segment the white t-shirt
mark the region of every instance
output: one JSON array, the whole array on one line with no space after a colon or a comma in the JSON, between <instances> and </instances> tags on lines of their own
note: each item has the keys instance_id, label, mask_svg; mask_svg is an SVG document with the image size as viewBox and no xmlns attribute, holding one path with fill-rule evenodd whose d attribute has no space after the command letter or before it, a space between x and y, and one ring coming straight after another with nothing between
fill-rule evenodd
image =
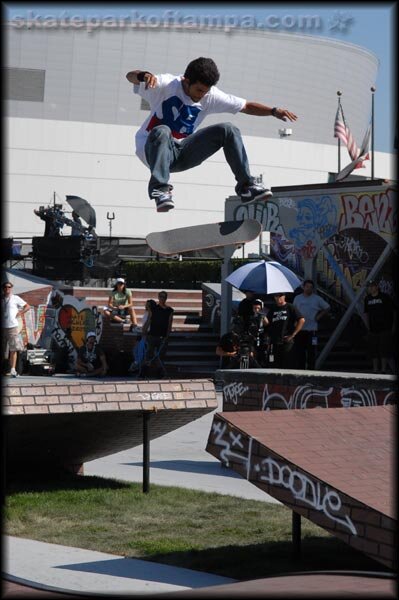
<instances>
[{"instance_id":1,"label":"white t-shirt","mask_svg":"<svg viewBox=\"0 0 399 600\"><path fill-rule=\"evenodd\" d=\"M198 102L194 102L184 91L182 85L182 75L161 74L157 76L157 87L145 89L145 82L133 86L133 91L147 101L150 105L150 114L136 134L136 154L147 167L148 165L145 157L144 148L149 133L155 126L164 124L170 127L173 136L177 142L194 132L208 114L225 112L235 114L245 106L246 101L242 98L224 93L215 86L211 87L208 93Z\"/></svg>"},{"instance_id":2,"label":"white t-shirt","mask_svg":"<svg viewBox=\"0 0 399 600\"><path fill-rule=\"evenodd\" d=\"M3 326L5 328L12 328L18 326L17 313L27 304L24 300L17 295L12 294L6 298L2 298L2 304Z\"/></svg>"},{"instance_id":3,"label":"white t-shirt","mask_svg":"<svg viewBox=\"0 0 399 600\"><path fill-rule=\"evenodd\" d=\"M303 316L305 320L302 330L307 331L316 331L318 327L318 323L315 319L316 314L321 310L325 310L330 308L330 305L321 297L314 293L309 296L305 296L303 293L296 296L293 301L294 306L296 306Z\"/></svg>"}]
</instances>

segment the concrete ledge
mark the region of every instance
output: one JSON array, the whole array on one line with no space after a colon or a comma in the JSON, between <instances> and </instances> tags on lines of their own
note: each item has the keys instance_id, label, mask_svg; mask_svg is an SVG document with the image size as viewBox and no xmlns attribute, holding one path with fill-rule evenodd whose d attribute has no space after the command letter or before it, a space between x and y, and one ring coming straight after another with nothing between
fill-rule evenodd
<instances>
[{"instance_id":1,"label":"concrete ledge","mask_svg":"<svg viewBox=\"0 0 399 600\"><path fill-rule=\"evenodd\" d=\"M262 490L347 543L392 569L396 569L397 523L395 492L393 483L396 448L394 437L397 409L393 405L347 409L308 410L217 413L214 418L206 450Z\"/></svg>"},{"instance_id":2,"label":"concrete ledge","mask_svg":"<svg viewBox=\"0 0 399 600\"><path fill-rule=\"evenodd\" d=\"M79 472L82 463L133 447L143 443L143 414L150 413L150 439L154 439L178 428L208 413L217 408L217 400L214 384L207 379L191 380L165 380L138 382L119 380L72 379L54 382L48 378L40 378L41 382L24 384L21 379L12 380L3 387L4 408L3 412L6 429L6 464L14 470L30 468L46 469L50 466L65 466Z\"/></svg>"},{"instance_id":3,"label":"concrete ledge","mask_svg":"<svg viewBox=\"0 0 399 600\"><path fill-rule=\"evenodd\" d=\"M218 370L215 376L223 381L223 412L248 410L253 411L276 409L297 409L321 407L325 408L384 405L397 403L398 389L396 377L388 375L382 375L317 371L264 369L230 370Z\"/></svg>"}]
</instances>

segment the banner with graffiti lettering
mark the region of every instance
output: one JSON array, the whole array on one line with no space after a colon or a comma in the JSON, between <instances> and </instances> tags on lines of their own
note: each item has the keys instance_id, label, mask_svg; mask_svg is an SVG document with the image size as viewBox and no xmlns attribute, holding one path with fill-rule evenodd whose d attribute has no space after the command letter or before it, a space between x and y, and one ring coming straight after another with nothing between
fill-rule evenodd
<instances>
[{"instance_id":1,"label":"banner with graffiti lettering","mask_svg":"<svg viewBox=\"0 0 399 600\"><path fill-rule=\"evenodd\" d=\"M226 202L225 218L234 220L254 218L262 222L263 230L271 232L271 256L304 277L312 277L315 267L321 285L335 295L337 299L345 299L345 289L349 286L355 292L364 284L380 256L384 253L387 258L378 275L381 290L391 294L395 294L396 243L397 217L396 188L385 186L331 189L327 192L315 189L276 193L267 203L260 202L247 206L241 204L238 198L229 198Z\"/></svg>"},{"instance_id":2,"label":"banner with graffiti lettering","mask_svg":"<svg viewBox=\"0 0 399 600\"><path fill-rule=\"evenodd\" d=\"M45 327L46 313L47 306L51 297L51 291L47 298L47 303L38 305L37 307L31 307L31 309L25 313L21 315L21 334L23 341L25 347L29 344L38 345Z\"/></svg>"}]
</instances>

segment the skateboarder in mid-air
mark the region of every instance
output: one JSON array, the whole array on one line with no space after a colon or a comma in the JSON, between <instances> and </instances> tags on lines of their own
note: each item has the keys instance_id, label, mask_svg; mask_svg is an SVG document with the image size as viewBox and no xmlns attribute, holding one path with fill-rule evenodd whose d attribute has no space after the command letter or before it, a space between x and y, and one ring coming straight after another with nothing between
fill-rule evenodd
<instances>
[{"instance_id":1,"label":"skateboarder in mid-air","mask_svg":"<svg viewBox=\"0 0 399 600\"><path fill-rule=\"evenodd\" d=\"M176 76L169 74L155 75L147 71L138 70L129 72L126 76L129 82L134 85L134 92L138 94L150 104L150 115L136 134L136 154L151 171L151 176L148 188L150 198L156 201L157 212L167 212L174 208L172 196L172 187L169 183L170 173L187 170L198 165L222 148L237 183L235 189L236 193L245 204L267 199L273 195L270 188L255 182L250 173L248 161L240 130L235 126L227 122L209 126L194 132L208 114L227 112L234 114L238 112L258 116L273 116L284 121L295 121L298 117L288 110L248 101L242 98L224 93L216 87L220 75L217 67L212 59L200 57L190 62L183 76Z\"/></svg>"}]
</instances>

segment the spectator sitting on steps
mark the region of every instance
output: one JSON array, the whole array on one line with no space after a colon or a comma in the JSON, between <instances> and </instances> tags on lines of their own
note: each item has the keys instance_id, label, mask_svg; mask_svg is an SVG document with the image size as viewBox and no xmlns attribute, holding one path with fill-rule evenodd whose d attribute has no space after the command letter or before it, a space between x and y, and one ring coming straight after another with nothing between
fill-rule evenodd
<instances>
[{"instance_id":1,"label":"spectator sitting on steps","mask_svg":"<svg viewBox=\"0 0 399 600\"><path fill-rule=\"evenodd\" d=\"M78 351L77 365L76 369L77 375L105 376L108 370L108 367L104 351L96 343L96 333L92 331L86 335L86 342Z\"/></svg>"},{"instance_id":2,"label":"spectator sitting on steps","mask_svg":"<svg viewBox=\"0 0 399 600\"><path fill-rule=\"evenodd\" d=\"M126 281L122 278L117 278L112 292L109 298L108 305L104 311L104 315L109 318L112 322L125 323L127 316L130 316L131 324L131 330L137 328L137 317L133 305L132 292L126 288Z\"/></svg>"}]
</instances>

